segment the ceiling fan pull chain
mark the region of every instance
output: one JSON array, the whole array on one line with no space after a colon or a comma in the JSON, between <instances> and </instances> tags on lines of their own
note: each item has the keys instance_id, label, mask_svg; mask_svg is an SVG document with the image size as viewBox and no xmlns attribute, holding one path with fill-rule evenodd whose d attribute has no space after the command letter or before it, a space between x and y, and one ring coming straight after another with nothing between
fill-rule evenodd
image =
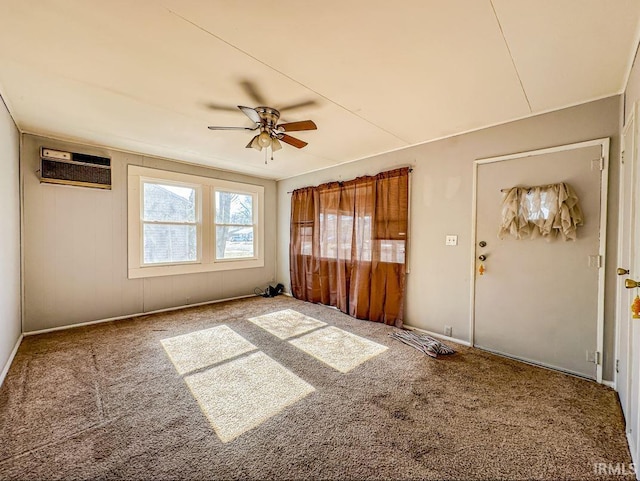
<instances>
[{"instance_id":1,"label":"ceiling fan pull chain","mask_svg":"<svg viewBox=\"0 0 640 481\"><path fill-rule=\"evenodd\" d=\"M265 148L265 165L267 165L268 164L267 157L268 154L267 151L269 149Z\"/></svg>"}]
</instances>

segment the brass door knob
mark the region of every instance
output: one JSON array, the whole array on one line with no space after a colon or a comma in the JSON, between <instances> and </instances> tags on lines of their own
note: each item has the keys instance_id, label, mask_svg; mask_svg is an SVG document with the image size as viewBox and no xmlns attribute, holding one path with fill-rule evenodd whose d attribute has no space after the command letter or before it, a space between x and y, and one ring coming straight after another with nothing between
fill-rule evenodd
<instances>
[{"instance_id":1,"label":"brass door knob","mask_svg":"<svg viewBox=\"0 0 640 481\"><path fill-rule=\"evenodd\" d=\"M640 287L640 282L630 279L625 279L625 287L628 289Z\"/></svg>"},{"instance_id":2,"label":"brass door knob","mask_svg":"<svg viewBox=\"0 0 640 481\"><path fill-rule=\"evenodd\" d=\"M628 269L620 268L621 267L617 268L617 275L620 276L629 274L629 270Z\"/></svg>"}]
</instances>

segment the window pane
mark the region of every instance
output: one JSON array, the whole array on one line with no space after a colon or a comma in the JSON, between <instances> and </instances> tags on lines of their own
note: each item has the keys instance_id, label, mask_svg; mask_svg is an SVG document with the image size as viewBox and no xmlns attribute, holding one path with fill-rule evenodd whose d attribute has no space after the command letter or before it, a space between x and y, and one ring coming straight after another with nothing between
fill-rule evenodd
<instances>
[{"instance_id":1,"label":"window pane","mask_svg":"<svg viewBox=\"0 0 640 481\"><path fill-rule=\"evenodd\" d=\"M229 192L216 191L215 197L216 207L216 213L215 222L219 224L230 224L253 225L253 199L252 195Z\"/></svg>"},{"instance_id":2,"label":"window pane","mask_svg":"<svg viewBox=\"0 0 640 481\"><path fill-rule=\"evenodd\" d=\"M143 220L148 221L183 222L195 222L196 217L195 196L195 189L188 187L182 187L144 182L144 203Z\"/></svg>"},{"instance_id":3,"label":"window pane","mask_svg":"<svg viewBox=\"0 0 640 481\"><path fill-rule=\"evenodd\" d=\"M197 260L197 236L196 227L192 225L177 225L145 224L143 233L144 251L144 264L193 261Z\"/></svg>"},{"instance_id":4,"label":"window pane","mask_svg":"<svg viewBox=\"0 0 640 481\"><path fill-rule=\"evenodd\" d=\"M216 259L223 259L242 258L249 257L254 257L254 236L253 227L216 226Z\"/></svg>"},{"instance_id":5,"label":"window pane","mask_svg":"<svg viewBox=\"0 0 640 481\"><path fill-rule=\"evenodd\" d=\"M557 196L552 189L551 189L534 192L528 192L523 199L523 204L518 207L524 211L528 221L534 222L541 219L545 220L549 219L550 213L550 205L553 203L557 203Z\"/></svg>"},{"instance_id":6,"label":"window pane","mask_svg":"<svg viewBox=\"0 0 640 481\"><path fill-rule=\"evenodd\" d=\"M381 262L405 264L405 241L389 240L379 240L380 257Z\"/></svg>"},{"instance_id":7,"label":"window pane","mask_svg":"<svg viewBox=\"0 0 640 481\"><path fill-rule=\"evenodd\" d=\"M312 255L313 226L299 226L300 251L301 255Z\"/></svg>"}]
</instances>

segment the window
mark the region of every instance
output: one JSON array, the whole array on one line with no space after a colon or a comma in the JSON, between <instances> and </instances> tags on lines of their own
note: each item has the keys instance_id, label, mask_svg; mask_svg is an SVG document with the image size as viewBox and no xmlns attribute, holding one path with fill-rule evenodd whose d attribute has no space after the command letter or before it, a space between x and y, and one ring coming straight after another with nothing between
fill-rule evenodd
<instances>
[{"instance_id":1,"label":"window","mask_svg":"<svg viewBox=\"0 0 640 481\"><path fill-rule=\"evenodd\" d=\"M521 215L525 215L528 221L533 222L541 220L547 221L550 216L550 206L558 202L557 196L552 189L543 190L537 189L531 190L530 188L525 195L519 206L522 211Z\"/></svg>"},{"instance_id":2,"label":"window","mask_svg":"<svg viewBox=\"0 0 640 481\"><path fill-rule=\"evenodd\" d=\"M128 270L129 278L135 278L258 267L264 266L263 251L263 210L264 188L259 186L171 172L129 165L128 183L129 241L129 255Z\"/></svg>"},{"instance_id":3,"label":"window","mask_svg":"<svg viewBox=\"0 0 640 481\"><path fill-rule=\"evenodd\" d=\"M253 257L255 250L254 241L256 237L254 234L255 228L253 210L253 195L237 192L215 191L215 213L216 260L220 260Z\"/></svg>"},{"instance_id":4,"label":"window","mask_svg":"<svg viewBox=\"0 0 640 481\"><path fill-rule=\"evenodd\" d=\"M165 263L194 262L198 260L197 252L198 242L198 227L196 187L188 187L148 181L143 180L142 213L142 231L143 257L142 261L144 265Z\"/></svg>"},{"instance_id":5,"label":"window","mask_svg":"<svg viewBox=\"0 0 640 481\"><path fill-rule=\"evenodd\" d=\"M513 187L502 191L504 195L498 238L503 239L510 235L516 239L533 238L538 236L554 238L559 237L564 240L576 240L577 227L583 225L583 216L576 193L568 183L558 183L531 187Z\"/></svg>"}]
</instances>

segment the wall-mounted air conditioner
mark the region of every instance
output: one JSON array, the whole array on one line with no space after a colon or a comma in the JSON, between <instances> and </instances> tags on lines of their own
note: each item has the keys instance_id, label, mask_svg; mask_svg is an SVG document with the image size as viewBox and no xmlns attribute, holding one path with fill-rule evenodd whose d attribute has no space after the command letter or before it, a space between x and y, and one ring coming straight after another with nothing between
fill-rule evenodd
<instances>
[{"instance_id":1,"label":"wall-mounted air conditioner","mask_svg":"<svg viewBox=\"0 0 640 481\"><path fill-rule=\"evenodd\" d=\"M106 189L111 189L111 161L109 158L77 153L65 152L41 147L41 157L40 176L41 182L61 184Z\"/></svg>"}]
</instances>

